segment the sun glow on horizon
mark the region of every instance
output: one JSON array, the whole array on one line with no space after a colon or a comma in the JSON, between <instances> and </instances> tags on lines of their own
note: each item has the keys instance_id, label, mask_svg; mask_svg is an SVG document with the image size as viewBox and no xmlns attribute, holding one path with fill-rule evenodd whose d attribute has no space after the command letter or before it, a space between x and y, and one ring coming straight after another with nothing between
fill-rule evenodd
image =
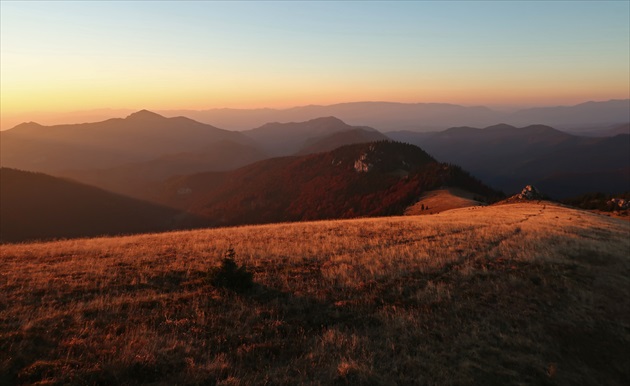
<instances>
[{"instance_id":1,"label":"sun glow on horizon","mask_svg":"<svg viewBox=\"0 0 630 386\"><path fill-rule=\"evenodd\" d=\"M629 2L575 2L529 3L465 2L453 3L423 2L324 2L291 3L157 2L1 2L1 75L0 102L3 124L16 117L41 112L57 113L101 109L131 109L138 107L159 110L230 108L284 108L315 104L323 105L355 101L386 101L412 103L450 103L466 105L510 105L519 106L577 104L589 100L630 99L630 36Z\"/></svg>"}]
</instances>

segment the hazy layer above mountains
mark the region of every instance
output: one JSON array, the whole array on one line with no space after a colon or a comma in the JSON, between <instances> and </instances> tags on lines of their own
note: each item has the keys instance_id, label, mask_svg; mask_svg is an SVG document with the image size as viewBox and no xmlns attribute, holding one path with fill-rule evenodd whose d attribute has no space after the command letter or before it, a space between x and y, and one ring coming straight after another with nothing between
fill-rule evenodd
<instances>
[{"instance_id":1,"label":"hazy layer above mountains","mask_svg":"<svg viewBox=\"0 0 630 386\"><path fill-rule=\"evenodd\" d=\"M483 106L469 107L451 104L439 103L354 102L322 106L317 105L297 107L283 110L265 109L214 109L198 111L188 110L160 111L163 115L170 116L183 115L199 121L208 123L232 130L244 130L270 122L304 121L325 116L335 116L350 125L371 127L385 132L395 130L434 131L456 126L474 126L483 127L502 122L518 126L537 124L543 124L562 129L575 129L606 126L629 122L630 99L583 103L573 106L566 106L531 108L512 112L497 111Z\"/></svg>"},{"instance_id":2,"label":"hazy layer above mountains","mask_svg":"<svg viewBox=\"0 0 630 386\"><path fill-rule=\"evenodd\" d=\"M456 126L472 126L483 127L502 122L518 126L534 124L543 124L562 129L582 130L620 124L630 121L630 99L580 103L573 106L538 107L509 111L500 111L481 106L473 107L442 103L353 102L323 106L317 105L303 106L284 109L231 109L227 108L200 110L154 110L162 115L170 117L183 116L208 124L231 130L248 130L272 122L300 122L322 117L335 116L351 126L369 126L382 131L408 130L419 131L434 131ZM22 122L35 121L47 125L92 122L130 114L134 110L120 110L101 109L83 112L50 114L34 113L29 115L11 116L3 114L1 130L7 130Z\"/></svg>"}]
</instances>

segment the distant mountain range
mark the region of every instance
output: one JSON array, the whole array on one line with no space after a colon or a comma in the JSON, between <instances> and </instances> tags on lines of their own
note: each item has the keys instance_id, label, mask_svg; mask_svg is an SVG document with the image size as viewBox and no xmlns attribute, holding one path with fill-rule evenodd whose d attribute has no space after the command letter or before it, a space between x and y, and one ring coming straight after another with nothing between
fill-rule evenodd
<instances>
[{"instance_id":1,"label":"distant mountain range","mask_svg":"<svg viewBox=\"0 0 630 386\"><path fill-rule=\"evenodd\" d=\"M30 124L22 125L1 134L2 150L0 157L3 166L48 173L72 179L118 193L142 199L154 199L156 190L161 182L170 177L209 171L227 171L273 156L292 154L305 154L328 151L347 144L360 143L389 139L384 134L367 127L353 127L334 117L320 118L305 122L291 123L270 123L246 132L229 132L184 118L167 118L142 110L126 118L96 123L47 127ZM99 144L106 149L94 150ZM133 152L134 147L139 149L137 154ZM60 136L53 141L56 132ZM151 143L160 145L151 147Z\"/></svg>"},{"instance_id":2,"label":"distant mountain range","mask_svg":"<svg viewBox=\"0 0 630 386\"><path fill-rule=\"evenodd\" d=\"M80 169L59 171L55 174L108 190L133 197L145 199L151 199L155 197L155 193L163 181L173 176L190 174L208 171L224 171L234 169L270 157L257 147L225 140L212 143L196 151L168 154L146 161L128 163L110 168L94 169Z\"/></svg>"},{"instance_id":3,"label":"distant mountain range","mask_svg":"<svg viewBox=\"0 0 630 386\"><path fill-rule=\"evenodd\" d=\"M629 123L612 125L608 127L592 128L588 128L569 130L565 130L569 133L581 136L598 137L607 137L614 136L620 134L626 134L630 135L630 121Z\"/></svg>"},{"instance_id":4,"label":"distant mountain range","mask_svg":"<svg viewBox=\"0 0 630 386\"><path fill-rule=\"evenodd\" d=\"M199 224L194 217L177 210L121 196L93 187L39 173L26 172L7 168L0 168L0 242L12 242L41 239L82 237L102 235L113 235L160 231L192 227Z\"/></svg>"},{"instance_id":5,"label":"distant mountain range","mask_svg":"<svg viewBox=\"0 0 630 386\"><path fill-rule=\"evenodd\" d=\"M418 133L406 131L386 133L393 139L414 144L422 148L442 162L448 162L461 165L474 175L490 185L512 194L527 184L534 184L544 192L556 198L563 198L594 191L622 192L630 189L630 180L626 177L630 168L630 135L620 134L613 137L582 137L566 133L544 125L536 125L520 128L502 124L481 129L469 127L457 127L434 133Z\"/></svg>"},{"instance_id":6,"label":"distant mountain range","mask_svg":"<svg viewBox=\"0 0 630 386\"><path fill-rule=\"evenodd\" d=\"M335 117L321 117L302 122L268 123L251 130L236 132L224 130L183 117L167 118L148 111L140 111L122 119L111 119L103 122L45 127L31 122L0 133L0 159L2 166L41 172L73 179L118 193L146 200L158 200L162 184L166 179L203 172L223 172L276 156L301 155L330 151L344 145L391 139L419 146L440 161L459 165L494 188L513 194L527 184L534 184L552 197L561 198L597 191L612 193L630 190L627 174L630 167L628 134L615 134L628 131L628 124L602 127L600 131L587 130L590 137L578 136L543 125L532 125L520 128L505 124L489 126L484 129L462 126L435 132L393 131L382 133L368 126L352 126ZM600 105L585 104L587 109L595 109ZM452 106L440 106L448 111Z\"/></svg>"},{"instance_id":7,"label":"distant mountain range","mask_svg":"<svg viewBox=\"0 0 630 386\"><path fill-rule=\"evenodd\" d=\"M306 153L308 146L314 146L315 153L320 147L324 150L333 150L328 146L315 144L325 139L335 147L351 143L355 140L365 142L375 139L387 139L386 136L369 127L355 127L347 124L338 118L330 116L317 118L302 122L279 123L275 122L266 124L254 129L240 132L254 140L265 151L269 154L276 156L290 155L299 152ZM350 135L346 137L335 135L341 133L346 133L354 130L356 136ZM335 134L334 138L328 137ZM374 133L371 137L368 133ZM355 130L361 129L360 133Z\"/></svg>"},{"instance_id":8,"label":"distant mountain range","mask_svg":"<svg viewBox=\"0 0 630 386\"><path fill-rule=\"evenodd\" d=\"M599 130L630 122L630 99L623 100L593 101L570 106L539 107L508 111L499 111L483 106L466 106L444 103L355 102L326 105L313 105L279 109L264 108L256 109L236 109L224 108L201 110L155 110L160 114L167 117L187 117L203 123L230 130L250 130L270 122L302 122L322 117L334 116L353 126L368 126L383 132L407 130L416 131L436 131L458 126L486 127L501 122L517 126L526 126L534 124L542 124L552 126L562 130ZM43 122L48 124L92 122L130 114L132 110L118 110L102 109L65 114L37 114L30 116L2 116L2 130L10 129L20 122L32 120Z\"/></svg>"},{"instance_id":9,"label":"distant mountain range","mask_svg":"<svg viewBox=\"0 0 630 386\"><path fill-rule=\"evenodd\" d=\"M500 121L513 125L522 126L536 124L541 124L563 129L571 128L575 129L598 126L603 127L630 122L630 99L612 100L604 102L587 102L572 106L542 107L522 110L509 114L505 119Z\"/></svg>"},{"instance_id":10,"label":"distant mountain range","mask_svg":"<svg viewBox=\"0 0 630 386\"><path fill-rule=\"evenodd\" d=\"M159 112L167 116L186 116L196 120L232 130L244 130L262 125L268 122L299 122L321 117L334 116L351 125L372 127L383 132L404 130L417 131L436 131L458 126L486 127L501 122L519 126L542 124L562 129L602 128L630 122L630 99L580 103L573 106L566 106L531 108L508 113L494 110L482 106L470 107L452 104L436 103L353 102L322 106L314 105L284 109L220 109L198 110L164 110Z\"/></svg>"},{"instance_id":11,"label":"distant mountain range","mask_svg":"<svg viewBox=\"0 0 630 386\"><path fill-rule=\"evenodd\" d=\"M183 117L166 118L154 113L143 110L130 115L123 119L117 118L95 123L49 126L42 126L32 122L19 125L12 129L0 133L0 159L3 166L35 171L50 172L81 168L107 168L131 162L147 161L164 155L185 152L194 152L219 141L230 141L241 144L254 144L250 138L238 132L224 130Z\"/></svg>"},{"instance_id":12,"label":"distant mountain range","mask_svg":"<svg viewBox=\"0 0 630 386\"><path fill-rule=\"evenodd\" d=\"M364 143L378 141L387 140L390 138L374 129L366 128L353 128L353 129L336 132L329 135L307 140L301 150L295 154L302 155L330 151L344 145Z\"/></svg>"}]
</instances>

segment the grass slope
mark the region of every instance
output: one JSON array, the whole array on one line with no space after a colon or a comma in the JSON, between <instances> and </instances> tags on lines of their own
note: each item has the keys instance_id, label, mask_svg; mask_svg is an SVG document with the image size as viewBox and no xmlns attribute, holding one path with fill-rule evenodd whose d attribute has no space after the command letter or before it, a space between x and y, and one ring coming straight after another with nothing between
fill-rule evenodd
<instances>
[{"instance_id":1,"label":"grass slope","mask_svg":"<svg viewBox=\"0 0 630 386\"><path fill-rule=\"evenodd\" d=\"M418 215L433 214L453 209L484 205L486 204L476 200L476 194L457 188L446 188L427 192L420 197L416 203L405 209L404 215Z\"/></svg>"},{"instance_id":2,"label":"grass slope","mask_svg":"<svg viewBox=\"0 0 630 386\"><path fill-rule=\"evenodd\" d=\"M458 209L433 215L254 226L147 235L0 246L0 368L0 383L83 384L400 384L476 384L491 385L536 384L559 385L592 384L625 385L630 378L627 362L630 352L630 223L542 202ZM206 278L231 246L238 260L254 273L255 288L250 293L238 294L211 286Z\"/></svg>"}]
</instances>

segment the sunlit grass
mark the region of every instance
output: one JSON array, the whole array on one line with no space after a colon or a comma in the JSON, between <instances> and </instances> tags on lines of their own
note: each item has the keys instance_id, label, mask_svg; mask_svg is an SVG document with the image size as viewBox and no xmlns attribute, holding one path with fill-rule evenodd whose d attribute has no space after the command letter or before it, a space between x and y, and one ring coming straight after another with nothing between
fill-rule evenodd
<instances>
[{"instance_id":1,"label":"sunlit grass","mask_svg":"<svg viewBox=\"0 0 630 386\"><path fill-rule=\"evenodd\" d=\"M464 208L435 215L269 225L0 246L0 383L103 384L156 382L160 384L332 384L624 384L630 376L625 358L630 357L630 257L630 223L592 214L543 203ZM212 287L207 275L219 265L229 247L235 249L236 261L254 273L255 288L242 294Z\"/></svg>"}]
</instances>

